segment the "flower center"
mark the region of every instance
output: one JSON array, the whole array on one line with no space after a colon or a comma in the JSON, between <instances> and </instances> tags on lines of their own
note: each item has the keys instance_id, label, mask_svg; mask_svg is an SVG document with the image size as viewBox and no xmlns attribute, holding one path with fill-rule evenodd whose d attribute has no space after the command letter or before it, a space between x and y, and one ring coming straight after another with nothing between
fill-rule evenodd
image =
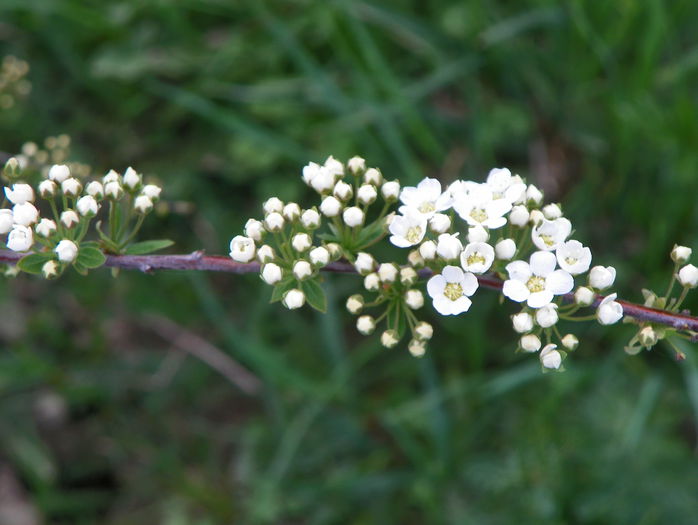
<instances>
[{"instance_id":1,"label":"flower center","mask_svg":"<svg viewBox=\"0 0 698 525\"><path fill-rule=\"evenodd\" d=\"M532 276L527 282L526 284L530 292L533 293L540 292L545 290L545 279L541 277L537 276Z\"/></svg>"},{"instance_id":2,"label":"flower center","mask_svg":"<svg viewBox=\"0 0 698 525\"><path fill-rule=\"evenodd\" d=\"M552 246L556 243L552 236L545 234L541 234L540 237L547 246Z\"/></svg>"},{"instance_id":3,"label":"flower center","mask_svg":"<svg viewBox=\"0 0 698 525\"><path fill-rule=\"evenodd\" d=\"M459 283L448 283L445 288L443 292L445 297L446 297L452 301L456 301L463 296L463 292L462 287Z\"/></svg>"},{"instance_id":4,"label":"flower center","mask_svg":"<svg viewBox=\"0 0 698 525\"><path fill-rule=\"evenodd\" d=\"M421 238L422 234L422 228L418 226L414 226L409 228L405 236L406 240L413 244L418 242Z\"/></svg>"},{"instance_id":5,"label":"flower center","mask_svg":"<svg viewBox=\"0 0 698 525\"><path fill-rule=\"evenodd\" d=\"M428 201L424 201L419 208L420 213L430 213L435 211L435 206L433 202Z\"/></svg>"},{"instance_id":6,"label":"flower center","mask_svg":"<svg viewBox=\"0 0 698 525\"><path fill-rule=\"evenodd\" d=\"M484 256L478 252L476 252L467 257L467 262L468 266L479 264L483 265L487 262Z\"/></svg>"},{"instance_id":7,"label":"flower center","mask_svg":"<svg viewBox=\"0 0 698 525\"><path fill-rule=\"evenodd\" d=\"M483 222L487 220L488 216L484 209L480 208L473 208L473 209L470 213L471 218L472 218L477 222Z\"/></svg>"},{"instance_id":8,"label":"flower center","mask_svg":"<svg viewBox=\"0 0 698 525\"><path fill-rule=\"evenodd\" d=\"M578 261L578 259L574 257L568 256L566 257L565 258L565 262L569 265L571 266L576 264Z\"/></svg>"}]
</instances>

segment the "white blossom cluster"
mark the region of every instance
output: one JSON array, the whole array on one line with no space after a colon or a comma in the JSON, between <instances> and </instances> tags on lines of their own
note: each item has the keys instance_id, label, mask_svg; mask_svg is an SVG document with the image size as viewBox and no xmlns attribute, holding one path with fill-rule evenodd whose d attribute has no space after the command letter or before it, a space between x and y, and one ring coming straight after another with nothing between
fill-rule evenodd
<instances>
[{"instance_id":1,"label":"white blossom cluster","mask_svg":"<svg viewBox=\"0 0 698 525\"><path fill-rule=\"evenodd\" d=\"M154 201L159 199L161 188L154 185L143 185L141 176L131 168L127 169L123 176L111 170L101 181L92 180L83 185L83 181L72 175L70 167L64 164L54 164L47 169L44 177L35 186L22 181L22 167L16 158L11 158L4 167L3 175L12 182L4 188L4 198L0 214L0 235L7 235L5 242L6 247L17 252L35 252L42 255L45 259L40 272L47 278L53 278L60 274L66 266L75 262L80 254L80 245L88 231L89 222L97 215L105 201L115 203L127 194L131 200L130 205L134 212L143 216L152 210Z\"/></svg>"}]
</instances>

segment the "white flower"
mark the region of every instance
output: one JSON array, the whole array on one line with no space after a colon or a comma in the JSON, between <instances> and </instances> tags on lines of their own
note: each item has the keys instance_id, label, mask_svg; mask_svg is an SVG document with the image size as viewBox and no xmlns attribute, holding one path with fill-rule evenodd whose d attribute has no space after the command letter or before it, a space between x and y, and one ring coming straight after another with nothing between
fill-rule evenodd
<instances>
[{"instance_id":1,"label":"white flower","mask_svg":"<svg viewBox=\"0 0 698 525\"><path fill-rule=\"evenodd\" d=\"M353 189L351 185L343 181L339 181L334 187L333 191L333 195L337 198L342 201L346 201L350 199L353 195Z\"/></svg>"},{"instance_id":2,"label":"white flower","mask_svg":"<svg viewBox=\"0 0 698 525\"><path fill-rule=\"evenodd\" d=\"M529 313L525 312L521 312L516 314L511 317L514 330L519 333L527 333L533 329L533 317Z\"/></svg>"},{"instance_id":3,"label":"white flower","mask_svg":"<svg viewBox=\"0 0 698 525\"><path fill-rule=\"evenodd\" d=\"M416 337L422 340L428 340L432 338L433 334L433 329L432 325L424 321L421 321L416 325L414 330Z\"/></svg>"},{"instance_id":4,"label":"white flower","mask_svg":"<svg viewBox=\"0 0 698 525\"><path fill-rule=\"evenodd\" d=\"M399 335L397 331L393 329L389 329L384 331L381 335L380 341L383 346L387 348L391 348L395 346L399 341Z\"/></svg>"},{"instance_id":5,"label":"white flower","mask_svg":"<svg viewBox=\"0 0 698 525\"><path fill-rule=\"evenodd\" d=\"M569 350L575 350L579 343L578 339L574 334L568 333L561 340L562 345Z\"/></svg>"},{"instance_id":6,"label":"white flower","mask_svg":"<svg viewBox=\"0 0 698 525\"><path fill-rule=\"evenodd\" d=\"M504 260L509 260L513 258L516 252L516 245L513 239L500 239L495 246L495 254L497 259Z\"/></svg>"},{"instance_id":7,"label":"white flower","mask_svg":"<svg viewBox=\"0 0 698 525\"><path fill-rule=\"evenodd\" d=\"M532 334L528 334L523 336L522 336L519 342L521 349L527 352L535 352L539 350L541 346L541 341L536 335Z\"/></svg>"},{"instance_id":8,"label":"white flower","mask_svg":"<svg viewBox=\"0 0 698 525\"><path fill-rule=\"evenodd\" d=\"M358 318L356 324L357 330L363 335L370 335L375 329L375 321L372 316L368 315L363 315Z\"/></svg>"},{"instance_id":9,"label":"white flower","mask_svg":"<svg viewBox=\"0 0 698 525\"><path fill-rule=\"evenodd\" d=\"M350 207L345 209L342 216L344 221L347 226L351 227L355 227L359 226L363 223L364 219L364 213L360 208L356 207Z\"/></svg>"},{"instance_id":10,"label":"white flower","mask_svg":"<svg viewBox=\"0 0 698 525\"><path fill-rule=\"evenodd\" d=\"M264 282L272 286L282 280L283 272L282 268L278 265L274 263L268 263L263 266L261 273L261 277Z\"/></svg>"},{"instance_id":11,"label":"white flower","mask_svg":"<svg viewBox=\"0 0 698 525\"><path fill-rule=\"evenodd\" d=\"M527 225L529 220L530 215L528 209L522 205L518 205L513 207L509 215L509 222L514 226L519 227L523 227Z\"/></svg>"},{"instance_id":12,"label":"white flower","mask_svg":"<svg viewBox=\"0 0 698 525\"><path fill-rule=\"evenodd\" d=\"M142 194L150 198L151 200L156 201L160 196L162 188L156 185L152 184L148 184L143 187L141 191ZM89 189L88 192L89 194Z\"/></svg>"},{"instance_id":13,"label":"white flower","mask_svg":"<svg viewBox=\"0 0 698 525\"><path fill-rule=\"evenodd\" d=\"M384 199L388 201L396 200L399 196L400 190L400 184L397 180L395 181L389 181L384 183L381 187L381 193Z\"/></svg>"},{"instance_id":14,"label":"white flower","mask_svg":"<svg viewBox=\"0 0 698 525\"><path fill-rule=\"evenodd\" d=\"M59 270L58 263L54 260L49 260L42 265L42 274L44 278L49 279L55 277L58 273L58 268Z\"/></svg>"},{"instance_id":15,"label":"white flower","mask_svg":"<svg viewBox=\"0 0 698 525\"><path fill-rule=\"evenodd\" d=\"M575 303L581 306L590 306L593 302L595 297L595 293L590 288L581 286L575 291Z\"/></svg>"},{"instance_id":16,"label":"white flower","mask_svg":"<svg viewBox=\"0 0 698 525\"><path fill-rule=\"evenodd\" d=\"M364 275L373 272L376 262L373 256L367 253L363 252L358 252L354 265L356 270L359 274Z\"/></svg>"},{"instance_id":17,"label":"white flower","mask_svg":"<svg viewBox=\"0 0 698 525\"><path fill-rule=\"evenodd\" d=\"M116 200L120 198L123 194L123 189L118 181L111 181L104 184L104 192L106 196L112 199Z\"/></svg>"},{"instance_id":18,"label":"white flower","mask_svg":"<svg viewBox=\"0 0 698 525\"><path fill-rule=\"evenodd\" d=\"M685 246L675 245L671 252L671 259L677 263L682 264L688 261L692 253L692 249Z\"/></svg>"},{"instance_id":19,"label":"white flower","mask_svg":"<svg viewBox=\"0 0 698 525\"><path fill-rule=\"evenodd\" d=\"M519 202L525 197L526 187L519 176L512 176L510 170L506 168L494 168L489 173L485 184L492 190L494 199L503 199L511 203Z\"/></svg>"},{"instance_id":20,"label":"white flower","mask_svg":"<svg viewBox=\"0 0 698 525\"><path fill-rule=\"evenodd\" d=\"M688 264L681 268L677 274L677 278L680 284L685 287L690 288L695 288L698 284L698 268L692 264Z\"/></svg>"},{"instance_id":21,"label":"white flower","mask_svg":"<svg viewBox=\"0 0 698 525\"><path fill-rule=\"evenodd\" d=\"M543 207L542 212L546 219L553 220L561 217L562 213L561 209L559 205L554 203L552 203Z\"/></svg>"},{"instance_id":22,"label":"white flower","mask_svg":"<svg viewBox=\"0 0 698 525\"><path fill-rule=\"evenodd\" d=\"M274 232L278 232L282 230L285 224L285 220L282 215L278 212L271 212L265 217L264 221L264 225L267 231Z\"/></svg>"},{"instance_id":23,"label":"white flower","mask_svg":"<svg viewBox=\"0 0 698 525\"><path fill-rule=\"evenodd\" d=\"M56 223L50 219L44 218L39 221L39 223L35 226L35 230L38 235L44 237L48 237L56 231L57 229Z\"/></svg>"},{"instance_id":24,"label":"white flower","mask_svg":"<svg viewBox=\"0 0 698 525\"><path fill-rule=\"evenodd\" d=\"M359 202L365 205L369 205L375 201L377 197L377 191L375 186L371 184L364 184L360 186L357 192L357 195Z\"/></svg>"},{"instance_id":25,"label":"white flower","mask_svg":"<svg viewBox=\"0 0 698 525\"><path fill-rule=\"evenodd\" d=\"M364 182L368 184L372 184L376 186L381 185L383 181L383 177L381 173L378 169L374 168L369 168L364 174Z\"/></svg>"},{"instance_id":26,"label":"white flower","mask_svg":"<svg viewBox=\"0 0 698 525\"><path fill-rule=\"evenodd\" d=\"M613 324L619 321L623 316L623 308L621 304L615 301L617 294L615 293L607 296L602 300L597 309L596 316L600 324L605 325Z\"/></svg>"},{"instance_id":27,"label":"white flower","mask_svg":"<svg viewBox=\"0 0 698 525\"><path fill-rule=\"evenodd\" d=\"M63 225L67 228L71 228L75 225L79 223L80 220L78 215L75 211L71 210L66 210L61 213L60 220Z\"/></svg>"},{"instance_id":28,"label":"white flower","mask_svg":"<svg viewBox=\"0 0 698 525\"><path fill-rule=\"evenodd\" d=\"M298 233L292 237L291 243L295 251L299 252L303 252L309 249L312 245L312 239L308 234L304 233Z\"/></svg>"},{"instance_id":29,"label":"white flower","mask_svg":"<svg viewBox=\"0 0 698 525\"><path fill-rule=\"evenodd\" d=\"M400 201L406 206L414 209L428 218L434 215L434 213L446 210L451 207L452 201L450 194L448 192L442 193L440 183L437 179L429 178L425 178L415 187L407 187L403 188L400 194Z\"/></svg>"},{"instance_id":30,"label":"white flower","mask_svg":"<svg viewBox=\"0 0 698 525\"><path fill-rule=\"evenodd\" d=\"M505 281L502 292L505 296L516 302L526 302L531 308L540 308L550 303L556 295L561 295L569 292L574 287L574 281L570 274L563 270L555 270L556 264L556 259L554 254L550 252L539 251L532 254L529 263L520 260L509 263L506 267L510 279Z\"/></svg>"},{"instance_id":31,"label":"white flower","mask_svg":"<svg viewBox=\"0 0 698 525\"><path fill-rule=\"evenodd\" d=\"M427 283L427 290L430 296L433 300L434 307L441 315L456 315L468 311L472 303L469 297L473 295L478 287L478 282L476 277L471 273L464 273L461 268L454 266L446 266L441 273L431 277Z\"/></svg>"},{"instance_id":32,"label":"white flower","mask_svg":"<svg viewBox=\"0 0 698 525\"><path fill-rule=\"evenodd\" d=\"M55 195L57 189L57 185L54 181L50 180L43 180L38 187L39 194L44 198L49 198Z\"/></svg>"},{"instance_id":33,"label":"white flower","mask_svg":"<svg viewBox=\"0 0 698 525\"><path fill-rule=\"evenodd\" d=\"M283 298L282 303L286 308L291 309L295 309L299 308L303 306L305 302L305 294L301 290L297 289L291 289L285 293Z\"/></svg>"},{"instance_id":34,"label":"white flower","mask_svg":"<svg viewBox=\"0 0 698 525\"><path fill-rule=\"evenodd\" d=\"M244 229L245 236L250 238L257 242L261 241L264 230L264 226L261 221L250 217L246 223Z\"/></svg>"},{"instance_id":35,"label":"white flower","mask_svg":"<svg viewBox=\"0 0 698 525\"><path fill-rule=\"evenodd\" d=\"M13 204L21 204L34 201L34 192L31 186L27 184L14 184L11 190L9 187L5 187L4 190L8 200Z\"/></svg>"},{"instance_id":36,"label":"white flower","mask_svg":"<svg viewBox=\"0 0 698 525\"><path fill-rule=\"evenodd\" d=\"M140 195L135 198L133 206L135 211L139 213L144 214L148 213L149 211L153 209L153 203L151 199L145 195Z\"/></svg>"},{"instance_id":37,"label":"white flower","mask_svg":"<svg viewBox=\"0 0 698 525\"><path fill-rule=\"evenodd\" d=\"M58 257L59 261L66 263L70 263L76 259L78 252L78 247L73 241L66 239L62 239L57 245L54 250Z\"/></svg>"},{"instance_id":38,"label":"white flower","mask_svg":"<svg viewBox=\"0 0 698 525\"><path fill-rule=\"evenodd\" d=\"M364 304L364 298L359 294L354 294L347 299L346 306L347 311L354 315L358 315L362 311Z\"/></svg>"},{"instance_id":39,"label":"white flower","mask_svg":"<svg viewBox=\"0 0 698 525\"><path fill-rule=\"evenodd\" d=\"M563 242L556 250L556 255L559 266L572 275L578 275L588 270L592 259L591 251L588 247L584 247L581 242L574 240Z\"/></svg>"},{"instance_id":40,"label":"white flower","mask_svg":"<svg viewBox=\"0 0 698 525\"><path fill-rule=\"evenodd\" d=\"M408 345L408 349L410 353L413 357L421 357L425 354L426 348L426 342L418 339L411 339Z\"/></svg>"},{"instance_id":41,"label":"white flower","mask_svg":"<svg viewBox=\"0 0 698 525\"><path fill-rule=\"evenodd\" d=\"M328 264L330 257L329 251L324 247L320 246L312 249L309 253L309 257L312 264L316 266L324 266Z\"/></svg>"},{"instance_id":42,"label":"white flower","mask_svg":"<svg viewBox=\"0 0 698 525\"><path fill-rule=\"evenodd\" d=\"M61 183L61 189L64 194L68 196L77 196L82 190L82 186L79 180L75 178L68 178Z\"/></svg>"},{"instance_id":43,"label":"white flower","mask_svg":"<svg viewBox=\"0 0 698 525\"><path fill-rule=\"evenodd\" d=\"M391 283L395 281L398 275L399 270L395 264L389 263L382 263L378 268L378 275L381 281L385 283Z\"/></svg>"},{"instance_id":44,"label":"white flower","mask_svg":"<svg viewBox=\"0 0 698 525\"><path fill-rule=\"evenodd\" d=\"M263 208L265 215L267 215L275 212L278 213L282 213L284 204L278 197L272 197L268 199L263 203Z\"/></svg>"},{"instance_id":45,"label":"white flower","mask_svg":"<svg viewBox=\"0 0 698 525\"><path fill-rule=\"evenodd\" d=\"M562 356L557 349L557 345L553 344L547 344L541 351L539 356L541 364L546 368L551 369L557 369L561 366L562 360Z\"/></svg>"},{"instance_id":46,"label":"white flower","mask_svg":"<svg viewBox=\"0 0 698 525\"><path fill-rule=\"evenodd\" d=\"M14 223L12 210L6 209L0 209L0 234L6 234L11 231Z\"/></svg>"},{"instance_id":47,"label":"white flower","mask_svg":"<svg viewBox=\"0 0 698 525\"><path fill-rule=\"evenodd\" d=\"M294 263L292 271L295 277L299 280L304 280L312 275L312 267L308 261L303 260L299 260Z\"/></svg>"},{"instance_id":48,"label":"white flower","mask_svg":"<svg viewBox=\"0 0 698 525\"><path fill-rule=\"evenodd\" d=\"M86 195L77 200L76 207L79 213L84 216L91 215L95 215L98 211L99 207L94 197L90 195Z\"/></svg>"},{"instance_id":49,"label":"white flower","mask_svg":"<svg viewBox=\"0 0 698 525\"><path fill-rule=\"evenodd\" d=\"M538 206L542 203L543 199L543 194L534 184L530 184L526 191L526 200L533 203L533 205Z\"/></svg>"},{"instance_id":50,"label":"white flower","mask_svg":"<svg viewBox=\"0 0 698 525\"><path fill-rule=\"evenodd\" d=\"M616 275L616 271L614 267L610 266L606 267L600 266L594 266L589 273L589 283L591 287L598 290L602 290L610 287L614 282Z\"/></svg>"},{"instance_id":51,"label":"white flower","mask_svg":"<svg viewBox=\"0 0 698 525\"><path fill-rule=\"evenodd\" d=\"M15 225L28 226L36 222L39 217L39 213L36 207L31 202L26 202L22 204L17 204L13 206L13 219Z\"/></svg>"},{"instance_id":52,"label":"white flower","mask_svg":"<svg viewBox=\"0 0 698 525\"><path fill-rule=\"evenodd\" d=\"M271 246L267 245L262 245L257 251L257 259L263 264L274 260L275 256L274 250Z\"/></svg>"},{"instance_id":53,"label":"white flower","mask_svg":"<svg viewBox=\"0 0 698 525\"><path fill-rule=\"evenodd\" d=\"M410 208L405 208L405 215L396 215L391 222L388 229L391 234L390 242L397 247L404 248L415 245L421 242L425 235L427 227L427 218L422 214Z\"/></svg>"},{"instance_id":54,"label":"white flower","mask_svg":"<svg viewBox=\"0 0 698 525\"><path fill-rule=\"evenodd\" d=\"M562 217L551 221L546 219L532 229L532 239L535 245L541 250L552 251L557 249L567 238L571 232L571 224L569 220Z\"/></svg>"},{"instance_id":55,"label":"white flower","mask_svg":"<svg viewBox=\"0 0 698 525\"><path fill-rule=\"evenodd\" d=\"M324 166L331 174L340 176L344 174L344 167L342 163L330 155L325 161Z\"/></svg>"},{"instance_id":56,"label":"white flower","mask_svg":"<svg viewBox=\"0 0 698 525\"><path fill-rule=\"evenodd\" d=\"M282 214L286 220L290 221L294 221L299 218L301 214L301 210L299 205L294 202L290 202L285 205L282 210Z\"/></svg>"},{"instance_id":57,"label":"white flower","mask_svg":"<svg viewBox=\"0 0 698 525\"><path fill-rule=\"evenodd\" d=\"M320 214L314 209L308 209L303 211L301 215L301 223L305 228L312 229L319 227L320 223Z\"/></svg>"},{"instance_id":58,"label":"white flower","mask_svg":"<svg viewBox=\"0 0 698 525\"><path fill-rule=\"evenodd\" d=\"M483 227L478 225L479 226L471 226L468 230L467 238L468 242L487 242L490 236L488 230Z\"/></svg>"},{"instance_id":59,"label":"white flower","mask_svg":"<svg viewBox=\"0 0 698 525\"><path fill-rule=\"evenodd\" d=\"M445 214L439 213L435 213L429 220L429 226L432 231L438 234L444 233L450 229L451 225L451 220L449 216Z\"/></svg>"},{"instance_id":60,"label":"white flower","mask_svg":"<svg viewBox=\"0 0 698 525\"><path fill-rule=\"evenodd\" d=\"M554 325L558 322L557 304L551 303L542 307L537 310L535 316L537 324L543 328L548 328Z\"/></svg>"},{"instance_id":61,"label":"white flower","mask_svg":"<svg viewBox=\"0 0 698 525\"><path fill-rule=\"evenodd\" d=\"M377 291L380 287L380 279L378 273L371 273L366 275L364 279L364 288L369 291Z\"/></svg>"},{"instance_id":62,"label":"white flower","mask_svg":"<svg viewBox=\"0 0 698 525\"><path fill-rule=\"evenodd\" d=\"M132 167L128 167L123 176L123 184L131 190L135 189L141 182L141 177Z\"/></svg>"},{"instance_id":63,"label":"white flower","mask_svg":"<svg viewBox=\"0 0 698 525\"><path fill-rule=\"evenodd\" d=\"M453 260L458 258L463 249L462 244L458 238L458 233L454 234L443 234L439 235L436 251L439 256L446 260Z\"/></svg>"},{"instance_id":64,"label":"white flower","mask_svg":"<svg viewBox=\"0 0 698 525\"><path fill-rule=\"evenodd\" d=\"M485 184L473 186L467 194L459 194L454 201L453 207L460 217L464 220L471 226L481 226L488 229L495 229L505 225L507 221L504 215L511 210L512 204L509 200L501 198L495 199L492 190Z\"/></svg>"},{"instance_id":65,"label":"white flower","mask_svg":"<svg viewBox=\"0 0 698 525\"><path fill-rule=\"evenodd\" d=\"M104 188L101 182L95 181L90 181L86 186L85 190L87 194L97 199L103 198L104 194ZM47 182L52 182L50 181L44 181Z\"/></svg>"},{"instance_id":66,"label":"white flower","mask_svg":"<svg viewBox=\"0 0 698 525\"><path fill-rule=\"evenodd\" d=\"M429 240L421 244L419 248L419 253L424 260L433 260L436 256L436 242Z\"/></svg>"},{"instance_id":67,"label":"white flower","mask_svg":"<svg viewBox=\"0 0 698 525\"><path fill-rule=\"evenodd\" d=\"M329 196L324 198L320 206L320 210L325 216L330 217L335 217L341 212L342 206L339 200L333 196Z\"/></svg>"},{"instance_id":68,"label":"white flower","mask_svg":"<svg viewBox=\"0 0 698 525\"><path fill-rule=\"evenodd\" d=\"M481 274L487 271L491 266L495 256L495 252L492 246L483 242L474 242L467 245L460 256L461 265L464 270L477 274Z\"/></svg>"},{"instance_id":69,"label":"white flower","mask_svg":"<svg viewBox=\"0 0 698 525\"><path fill-rule=\"evenodd\" d=\"M365 159L359 156L354 156L347 161L347 166L352 173L356 175L366 170L366 163Z\"/></svg>"},{"instance_id":70,"label":"white flower","mask_svg":"<svg viewBox=\"0 0 698 525\"><path fill-rule=\"evenodd\" d=\"M424 304L424 297L421 291L414 289L409 289L405 294L405 303L410 309L415 310L422 308Z\"/></svg>"},{"instance_id":71,"label":"white flower","mask_svg":"<svg viewBox=\"0 0 698 525\"><path fill-rule=\"evenodd\" d=\"M103 177L102 182L105 186L110 183L113 182L121 183L121 177L114 169L110 169L108 173ZM61 180L53 179L60 183L63 179ZM50 178L50 172L49 175ZM67 178L69 177L64 177Z\"/></svg>"},{"instance_id":72,"label":"white flower","mask_svg":"<svg viewBox=\"0 0 698 525\"><path fill-rule=\"evenodd\" d=\"M248 237L237 235L230 242L230 257L237 262L247 263L253 260L255 256L255 245L254 240Z\"/></svg>"},{"instance_id":73,"label":"white flower","mask_svg":"<svg viewBox=\"0 0 698 525\"><path fill-rule=\"evenodd\" d=\"M9 234L7 242L7 245L10 250L18 252L24 252L29 250L33 244L33 234L31 229L25 226L16 225Z\"/></svg>"},{"instance_id":74,"label":"white flower","mask_svg":"<svg viewBox=\"0 0 698 525\"><path fill-rule=\"evenodd\" d=\"M53 165L49 170L48 174L48 178L58 183L62 182L70 177L70 168L66 165Z\"/></svg>"}]
</instances>

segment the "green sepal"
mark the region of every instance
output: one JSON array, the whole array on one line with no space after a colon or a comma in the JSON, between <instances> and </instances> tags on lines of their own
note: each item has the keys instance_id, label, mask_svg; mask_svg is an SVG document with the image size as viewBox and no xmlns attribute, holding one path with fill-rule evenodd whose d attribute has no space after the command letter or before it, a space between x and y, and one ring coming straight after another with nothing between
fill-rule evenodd
<instances>
[{"instance_id":1,"label":"green sepal","mask_svg":"<svg viewBox=\"0 0 698 525\"><path fill-rule=\"evenodd\" d=\"M97 247L97 243L89 242L80 245L77 257L73 264L77 267L79 267L84 270L97 268L103 265L106 261L106 257L102 251Z\"/></svg>"},{"instance_id":2,"label":"green sepal","mask_svg":"<svg viewBox=\"0 0 698 525\"><path fill-rule=\"evenodd\" d=\"M296 283L295 278L289 277L276 284L274 287L270 301L270 303L278 302L282 300L286 292L294 288Z\"/></svg>"},{"instance_id":3,"label":"green sepal","mask_svg":"<svg viewBox=\"0 0 698 525\"><path fill-rule=\"evenodd\" d=\"M162 250L174 244L174 241L165 239L159 240L152 240L133 243L126 247L123 253L127 255L143 255Z\"/></svg>"},{"instance_id":4,"label":"green sepal","mask_svg":"<svg viewBox=\"0 0 698 525\"><path fill-rule=\"evenodd\" d=\"M17 262L17 268L24 272L32 274L42 274L42 269L44 264L53 258L53 253L49 252L45 252L43 253L33 253L25 256Z\"/></svg>"},{"instance_id":5,"label":"green sepal","mask_svg":"<svg viewBox=\"0 0 698 525\"><path fill-rule=\"evenodd\" d=\"M307 303L312 307L322 313L325 313L327 309L327 301L325 293L320 284L315 279L309 279L301 283L302 290L305 294Z\"/></svg>"},{"instance_id":6,"label":"green sepal","mask_svg":"<svg viewBox=\"0 0 698 525\"><path fill-rule=\"evenodd\" d=\"M386 233L385 223L385 219L382 218L375 221L366 227L362 229L356 242L356 252L372 244L380 238Z\"/></svg>"}]
</instances>

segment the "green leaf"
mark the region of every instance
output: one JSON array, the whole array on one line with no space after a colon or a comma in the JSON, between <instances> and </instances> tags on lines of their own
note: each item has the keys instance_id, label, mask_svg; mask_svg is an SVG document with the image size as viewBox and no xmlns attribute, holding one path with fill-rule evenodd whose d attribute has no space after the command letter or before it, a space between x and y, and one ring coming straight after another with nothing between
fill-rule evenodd
<instances>
[{"instance_id":1,"label":"green leaf","mask_svg":"<svg viewBox=\"0 0 698 525\"><path fill-rule=\"evenodd\" d=\"M53 254L49 252L45 253L33 253L23 257L17 262L17 266L21 271L32 274L41 274L43 265L48 261L53 258Z\"/></svg>"},{"instance_id":2,"label":"green leaf","mask_svg":"<svg viewBox=\"0 0 698 525\"><path fill-rule=\"evenodd\" d=\"M366 227L362 229L361 233L360 233L356 242L356 251L360 250L372 244L386 233L385 223L385 219L384 218L375 221Z\"/></svg>"},{"instance_id":3,"label":"green leaf","mask_svg":"<svg viewBox=\"0 0 698 525\"><path fill-rule=\"evenodd\" d=\"M142 255L155 252L166 248L174 244L174 241L165 239L159 240L152 240L139 242L131 244L124 249L124 254L131 255Z\"/></svg>"},{"instance_id":4,"label":"green leaf","mask_svg":"<svg viewBox=\"0 0 698 525\"><path fill-rule=\"evenodd\" d=\"M311 280L303 281L301 286L306 296L306 300L310 306L311 306L322 313L325 313L327 309L327 300L324 291L319 283L315 280Z\"/></svg>"},{"instance_id":5,"label":"green leaf","mask_svg":"<svg viewBox=\"0 0 698 525\"><path fill-rule=\"evenodd\" d=\"M282 300L285 293L294 287L296 283L296 279L292 278L286 278L276 285L274 287L270 301L272 303L277 302Z\"/></svg>"},{"instance_id":6,"label":"green leaf","mask_svg":"<svg viewBox=\"0 0 698 525\"><path fill-rule=\"evenodd\" d=\"M73 262L77 269L78 265L82 269L91 269L101 267L106 261L106 257L101 250L99 250L93 243L84 243L79 248L77 259Z\"/></svg>"}]
</instances>

